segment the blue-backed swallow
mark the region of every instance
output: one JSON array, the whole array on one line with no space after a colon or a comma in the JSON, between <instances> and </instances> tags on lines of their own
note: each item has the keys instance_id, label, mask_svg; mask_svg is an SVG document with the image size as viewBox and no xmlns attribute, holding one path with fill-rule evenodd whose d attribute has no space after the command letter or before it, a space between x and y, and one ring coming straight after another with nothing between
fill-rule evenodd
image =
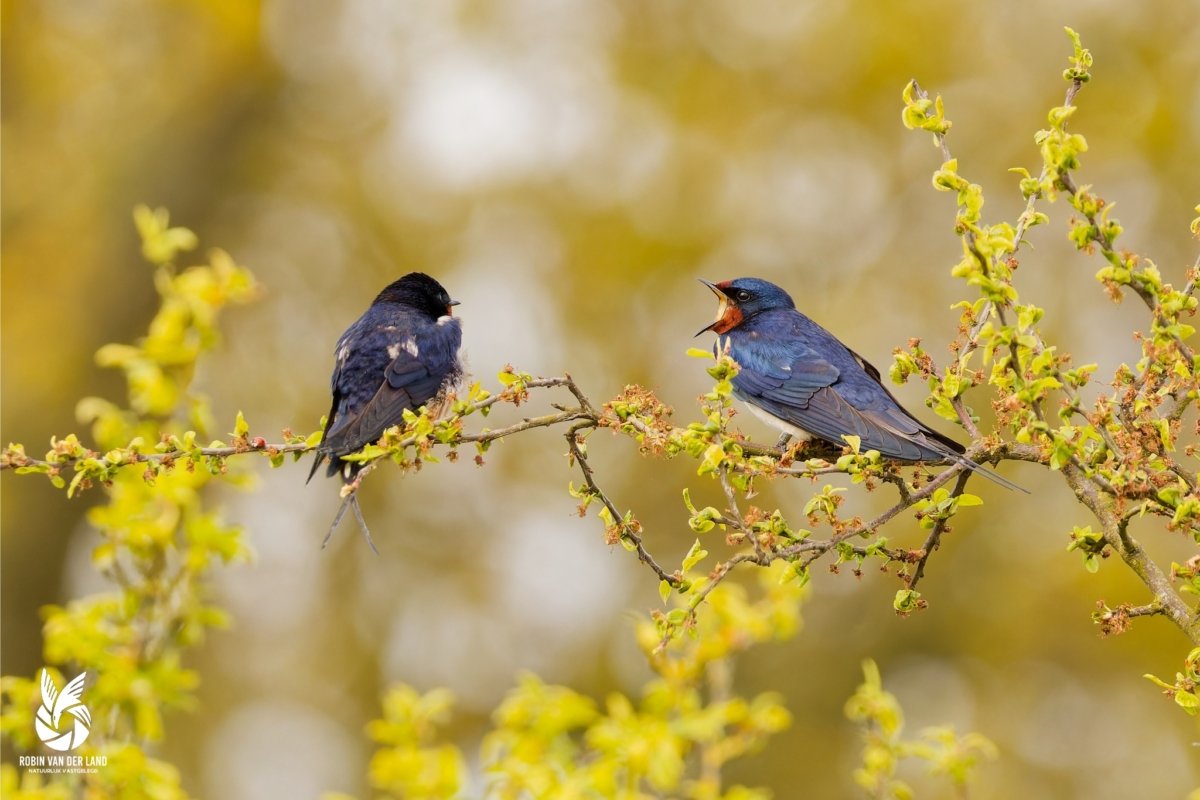
<instances>
[{"instance_id":1,"label":"blue-backed swallow","mask_svg":"<svg viewBox=\"0 0 1200 800\"><path fill-rule=\"evenodd\" d=\"M796 308L792 299L782 288L759 278L739 278L714 284L702 280L720 299L716 320L695 335L710 331L718 333L718 353L725 348L741 369L732 381L733 393L767 424L804 441L814 437L842 447L848 434L859 437L863 450L875 449L888 458L908 462L957 462L1008 488L1027 491L965 457L963 445L925 425L899 404L881 380L881 372Z\"/></svg>"},{"instance_id":2,"label":"blue-backed swallow","mask_svg":"<svg viewBox=\"0 0 1200 800\"><path fill-rule=\"evenodd\" d=\"M462 337L460 321L451 314L456 304L438 281L423 273L412 272L391 283L380 292L366 312L343 333L335 348L335 365L331 380L332 404L308 479L312 479L323 460L329 459L327 476L340 475L345 484L353 483L364 465L341 458L377 441L388 428L403 423L403 412L426 406L434 412L464 374L459 354ZM371 548L375 549L354 492L344 501L322 546L329 541L349 503Z\"/></svg>"}]
</instances>

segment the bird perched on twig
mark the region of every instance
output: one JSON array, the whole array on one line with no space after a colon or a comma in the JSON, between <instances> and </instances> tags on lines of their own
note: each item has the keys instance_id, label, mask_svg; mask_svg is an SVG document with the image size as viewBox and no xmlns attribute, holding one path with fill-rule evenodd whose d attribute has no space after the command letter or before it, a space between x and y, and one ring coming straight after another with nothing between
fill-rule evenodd
<instances>
[{"instance_id":1,"label":"bird perched on twig","mask_svg":"<svg viewBox=\"0 0 1200 800\"><path fill-rule=\"evenodd\" d=\"M341 459L378 440L387 428L403 423L403 412L428 406L433 412L463 376L460 354L462 335L460 321L452 315L452 307L458 305L436 279L414 271L386 286L363 315L342 334L335 347L335 367L331 378L332 404L308 479L312 479L323 460L329 459L327 476L340 475L345 484L355 484L364 465ZM348 507L352 507L367 542L375 549L357 501L355 485L349 491L321 547L326 545Z\"/></svg>"},{"instance_id":2,"label":"bird perched on twig","mask_svg":"<svg viewBox=\"0 0 1200 800\"><path fill-rule=\"evenodd\" d=\"M712 331L718 334L718 351L725 349L741 369L732 381L734 395L748 404L751 411L766 423L788 434L805 440L815 437L838 446L845 446L844 435L858 436L863 450L874 449L886 457L907 462L957 462L1007 488L1027 491L964 456L964 446L925 425L900 405L882 383L879 371L818 324L795 309L793 300L782 288L759 278L739 278L714 284L702 280L720 300L716 320L696 334Z\"/></svg>"}]
</instances>

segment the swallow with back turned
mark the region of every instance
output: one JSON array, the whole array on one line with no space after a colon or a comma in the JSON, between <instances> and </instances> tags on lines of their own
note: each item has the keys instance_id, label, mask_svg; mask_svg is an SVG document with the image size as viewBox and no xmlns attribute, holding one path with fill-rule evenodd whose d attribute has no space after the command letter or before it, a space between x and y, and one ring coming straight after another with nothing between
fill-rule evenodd
<instances>
[{"instance_id":1,"label":"swallow with back turned","mask_svg":"<svg viewBox=\"0 0 1200 800\"><path fill-rule=\"evenodd\" d=\"M887 458L908 462L956 462L1011 490L1028 491L965 457L963 445L923 424L902 406L881 381L880 372L825 329L796 309L793 300L782 288L759 278L739 278L714 284L702 280L720 299L716 320L695 335L711 330L718 335L717 352L725 349L740 369L732 380L733 392L760 419L786 434L805 440L815 437L840 447L846 444L844 436L858 436L863 450L875 449Z\"/></svg>"},{"instance_id":2,"label":"swallow with back turned","mask_svg":"<svg viewBox=\"0 0 1200 800\"><path fill-rule=\"evenodd\" d=\"M340 475L345 484L354 484L364 466L360 463L342 459L347 456L378 440L388 428L403 423L403 412L426 406L434 412L464 374L460 354L462 335L460 322L451 312L456 304L438 281L420 272L408 273L382 290L365 313L342 334L335 348L335 365L331 380L332 404L308 479L312 478L323 461L328 460L327 476ZM355 491L349 492L321 546L325 547L349 505L353 510L368 544L377 552L359 508Z\"/></svg>"}]
</instances>

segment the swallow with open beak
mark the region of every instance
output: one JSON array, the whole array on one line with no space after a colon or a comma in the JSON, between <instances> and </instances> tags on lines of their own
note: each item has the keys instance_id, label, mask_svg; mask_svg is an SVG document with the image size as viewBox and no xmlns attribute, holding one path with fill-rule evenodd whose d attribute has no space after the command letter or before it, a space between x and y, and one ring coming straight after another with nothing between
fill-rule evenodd
<instances>
[{"instance_id":1,"label":"swallow with open beak","mask_svg":"<svg viewBox=\"0 0 1200 800\"><path fill-rule=\"evenodd\" d=\"M717 352L726 350L741 369L732 380L733 392L758 418L787 434L805 440L815 437L838 446L845 446L844 436L858 436L863 450L877 449L884 457L907 462L957 462L1007 488L1027 491L965 457L963 445L929 427L903 408L882 382L879 371L818 324L797 310L791 297L782 288L759 278L739 278L718 283L703 282L719 297L717 318L695 335L710 331L718 334Z\"/></svg>"}]
</instances>

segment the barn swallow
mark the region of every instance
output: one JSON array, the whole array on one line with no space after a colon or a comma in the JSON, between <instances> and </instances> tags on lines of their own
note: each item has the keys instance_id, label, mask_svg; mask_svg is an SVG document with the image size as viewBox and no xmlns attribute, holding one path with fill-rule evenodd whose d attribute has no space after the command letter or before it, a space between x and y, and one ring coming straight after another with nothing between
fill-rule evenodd
<instances>
[{"instance_id":1,"label":"barn swallow","mask_svg":"<svg viewBox=\"0 0 1200 800\"><path fill-rule=\"evenodd\" d=\"M963 445L925 425L900 405L881 380L881 372L822 327L796 309L793 300L782 288L759 278L739 278L714 284L702 280L720 299L716 319L696 334L712 331L718 334L718 349L725 349L741 369L732 380L733 394L745 403L758 418L789 435L805 440L815 437L838 446L845 446L844 435L859 436L863 450L875 449L887 458L908 462L957 462L1007 488L1027 491L965 457Z\"/></svg>"},{"instance_id":2,"label":"barn swallow","mask_svg":"<svg viewBox=\"0 0 1200 800\"><path fill-rule=\"evenodd\" d=\"M308 479L312 479L321 463L328 459L327 476L340 475L345 484L353 483L364 465L341 458L377 441L388 428L403 423L403 412L427 406L433 411L462 377L463 369L459 354L462 336L460 321L451 314L456 304L438 281L420 272L408 273L382 290L365 313L342 334L335 348L335 365L331 380L332 404ZM355 493L350 493L342 506L322 546L327 542L350 504L368 542L375 549L361 514Z\"/></svg>"}]
</instances>

